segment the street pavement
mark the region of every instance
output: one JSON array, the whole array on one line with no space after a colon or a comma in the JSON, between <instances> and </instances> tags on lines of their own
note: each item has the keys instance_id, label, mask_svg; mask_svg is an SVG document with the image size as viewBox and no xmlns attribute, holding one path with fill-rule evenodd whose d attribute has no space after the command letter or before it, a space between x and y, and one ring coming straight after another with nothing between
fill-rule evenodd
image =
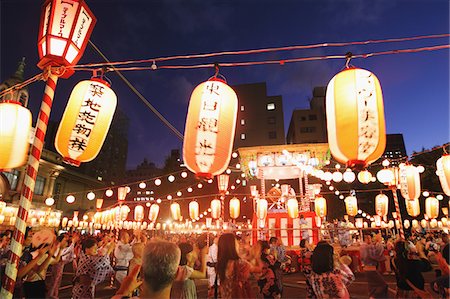
<instances>
[{"instance_id":1,"label":"street pavement","mask_svg":"<svg viewBox=\"0 0 450 299\"><path fill-rule=\"evenodd\" d=\"M305 298L306 292L305 277L300 273L296 273L290 274L283 275L283 281L284 289L283 298ZM357 299L368 298L367 293L367 281L363 273L355 273L356 280L348 287L351 297ZM69 271L64 273L63 279L60 290L60 298L71 298L73 272ZM116 288L111 289L109 280L96 287L96 298L111 298L111 296L115 294ZM394 298L396 286L395 277L391 274L383 275L389 287L389 298ZM196 280L198 294L198 298L206 298L207 292L207 279ZM434 270L423 274L427 283L435 279Z\"/></svg>"}]
</instances>

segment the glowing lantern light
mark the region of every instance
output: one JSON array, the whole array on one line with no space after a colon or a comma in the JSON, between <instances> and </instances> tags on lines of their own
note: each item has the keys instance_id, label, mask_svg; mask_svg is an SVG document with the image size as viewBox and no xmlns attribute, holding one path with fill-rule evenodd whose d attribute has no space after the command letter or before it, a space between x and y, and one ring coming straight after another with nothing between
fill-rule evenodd
<instances>
[{"instance_id":1,"label":"glowing lantern light","mask_svg":"<svg viewBox=\"0 0 450 299\"><path fill-rule=\"evenodd\" d=\"M438 223L436 219L431 219L430 222L430 227L432 228L436 228L438 225Z\"/></svg>"},{"instance_id":2,"label":"glowing lantern light","mask_svg":"<svg viewBox=\"0 0 450 299\"><path fill-rule=\"evenodd\" d=\"M332 180L333 179L333 175L332 173L327 171L327 172L324 173L322 177L323 180L327 181L327 182Z\"/></svg>"},{"instance_id":3,"label":"glowing lantern light","mask_svg":"<svg viewBox=\"0 0 450 299\"><path fill-rule=\"evenodd\" d=\"M354 182L354 181L356 178L356 176L354 172L350 169L346 169L346 170L343 175L343 179L346 183L350 183Z\"/></svg>"},{"instance_id":4,"label":"glowing lantern light","mask_svg":"<svg viewBox=\"0 0 450 299\"><path fill-rule=\"evenodd\" d=\"M299 213L298 202L296 198L292 198L288 199L287 203L286 203L288 215L291 218L298 218Z\"/></svg>"},{"instance_id":5,"label":"glowing lantern light","mask_svg":"<svg viewBox=\"0 0 450 299\"><path fill-rule=\"evenodd\" d=\"M211 215L213 219L219 219L221 215L221 201L217 199L215 199L211 201Z\"/></svg>"},{"instance_id":6,"label":"glowing lantern light","mask_svg":"<svg viewBox=\"0 0 450 299\"><path fill-rule=\"evenodd\" d=\"M355 221L355 227L358 228L363 228L363 218L356 218Z\"/></svg>"},{"instance_id":7,"label":"glowing lantern light","mask_svg":"<svg viewBox=\"0 0 450 299\"><path fill-rule=\"evenodd\" d=\"M0 201L0 214L3 214L3 211L6 207L6 202L2 201Z\"/></svg>"},{"instance_id":8,"label":"glowing lantern light","mask_svg":"<svg viewBox=\"0 0 450 299\"><path fill-rule=\"evenodd\" d=\"M387 216L388 212L388 205L389 201L387 196L383 194L378 194L375 198L375 210L376 214L382 217L383 217Z\"/></svg>"},{"instance_id":9,"label":"glowing lantern light","mask_svg":"<svg viewBox=\"0 0 450 299\"><path fill-rule=\"evenodd\" d=\"M227 191L229 182L229 175L225 174L222 174L217 177L218 188L221 194L225 193Z\"/></svg>"},{"instance_id":10,"label":"glowing lantern light","mask_svg":"<svg viewBox=\"0 0 450 299\"><path fill-rule=\"evenodd\" d=\"M29 135L31 127L31 112L27 109L21 106L20 102L0 102L0 138L1 142L0 151L0 169L7 169L19 167L26 163L29 146Z\"/></svg>"},{"instance_id":11,"label":"glowing lantern light","mask_svg":"<svg viewBox=\"0 0 450 299\"><path fill-rule=\"evenodd\" d=\"M113 190L109 189L105 191L105 195L108 197L111 197L113 194Z\"/></svg>"},{"instance_id":12,"label":"glowing lantern light","mask_svg":"<svg viewBox=\"0 0 450 299\"><path fill-rule=\"evenodd\" d=\"M64 227L67 227L68 221L68 217L63 217L62 220L61 224L63 228Z\"/></svg>"},{"instance_id":13,"label":"glowing lantern light","mask_svg":"<svg viewBox=\"0 0 450 299\"><path fill-rule=\"evenodd\" d=\"M326 108L328 135L328 141L332 155L338 161L345 164L349 167L357 166L363 167L377 160L384 152L386 143L384 111L382 93L379 82L375 75L366 70L357 68L348 68L334 76L328 84L326 98Z\"/></svg>"},{"instance_id":14,"label":"glowing lantern light","mask_svg":"<svg viewBox=\"0 0 450 299\"><path fill-rule=\"evenodd\" d=\"M55 202L55 200L53 198L49 197L50 198L46 198L45 203L47 206L52 206Z\"/></svg>"},{"instance_id":15,"label":"glowing lantern light","mask_svg":"<svg viewBox=\"0 0 450 299\"><path fill-rule=\"evenodd\" d=\"M378 215L374 215L374 222L376 226L377 227L381 227L381 217Z\"/></svg>"},{"instance_id":16,"label":"glowing lantern light","mask_svg":"<svg viewBox=\"0 0 450 299\"><path fill-rule=\"evenodd\" d=\"M130 213L130 208L126 205L122 205L120 208L120 218L123 222L124 221L127 219L128 215L129 211Z\"/></svg>"},{"instance_id":17,"label":"glowing lantern light","mask_svg":"<svg viewBox=\"0 0 450 299\"><path fill-rule=\"evenodd\" d=\"M439 201L434 197L428 197L425 202L425 206L426 214L429 218L434 219L438 217L439 215Z\"/></svg>"},{"instance_id":18,"label":"glowing lantern light","mask_svg":"<svg viewBox=\"0 0 450 299\"><path fill-rule=\"evenodd\" d=\"M159 212L159 205L157 204L152 204L149 211L149 217L148 215L149 220L153 223L157 220Z\"/></svg>"},{"instance_id":19,"label":"glowing lantern light","mask_svg":"<svg viewBox=\"0 0 450 299\"><path fill-rule=\"evenodd\" d=\"M358 210L357 199L355 196L349 196L345 198L346 211L349 216L354 216L356 215Z\"/></svg>"},{"instance_id":20,"label":"glowing lantern light","mask_svg":"<svg viewBox=\"0 0 450 299\"><path fill-rule=\"evenodd\" d=\"M118 196L118 200L120 201L124 201L126 199L127 191L126 187L118 187L117 196Z\"/></svg>"},{"instance_id":21,"label":"glowing lantern light","mask_svg":"<svg viewBox=\"0 0 450 299\"><path fill-rule=\"evenodd\" d=\"M358 173L358 179L361 183L366 184L370 183L372 179L372 175L369 171L365 170L364 170Z\"/></svg>"},{"instance_id":22,"label":"glowing lantern light","mask_svg":"<svg viewBox=\"0 0 450 299\"><path fill-rule=\"evenodd\" d=\"M103 202L104 200L102 198L98 198L96 201L96 209L99 210L102 208Z\"/></svg>"},{"instance_id":23,"label":"glowing lantern light","mask_svg":"<svg viewBox=\"0 0 450 299\"><path fill-rule=\"evenodd\" d=\"M142 221L144 218L144 207L141 205L137 205L134 210L134 220L137 221Z\"/></svg>"},{"instance_id":24,"label":"glowing lantern light","mask_svg":"<svg viewBox=\"0 0 450 299\"><path fill-rule=\"evenodd\" d=\"M235 197L230 200L229 205L230 216L232 219L236 219L239 217L240 213L240 200L237 198Z\"/></svg>"},{"instance_id":25,"label":"glowing lantern light","mask_svg":"<svg viewBox=\"0 0 450 299\"><path fill-rule=\"evenodd\" d=\"M316 215L323 218L324 217L327 215L327 204L325 198L321 197L316 197L315 200L315 211Z\"/></svg>"},{"instance_id":26,"label":"glowing lantern light","mask_svg":"<svg viewBox=\"0 0 450 299\"><path fill-rule=\"evenodd\" d=\"M420 223L422 227L423 228L427 228L428 224L427 220L423 219L420 221Z\"/></svg>"},{"instance_id":27,"label":"glowing lantern light","mask_svg":"<svg viewBox=\"0 0 450 299\"><path fill-rule=\"evenodd\" d=\"M202 83L195 88L191 96L186 122L183 149L183 159L188 169L200 177L210 178L224 172L228 166L230 162L235 132L237 113L238 99L233 89L220 79L215 77Z\"/></svg>"},{"instance_id":28,"label":"glowing lantern light","mask_svg":"<svg viewBox=\"0 0 450 299\"><path fill-rule=\"evenodd\" d=\"M420 180L420 176L416 166L410 165L401 165L399 169L399 180L401 195L407 200L419 199L421 192Z\"/></svg>"},{"instance_id":29,"label":"glowing lantern light","mask_svg":"<svg viewBox=\"0 0 450 299\"><path fill-rule=\"evenodd\" d=\"M444 192L447 196L450 196L450 155L444 155L439 159L436 161L437 171L436 172L439 177L440 183Z\"/></svg>"},{"instance_id":30,"label":"glowing lantern light","mask_svg":"<svg viewBox=\"0 0 450 299\"><path fill-rule=\"evenodd\" d=\"M415 199L411 200L405 200L406 209L408 214L413 217L417 217L420 213L420 206L419 201L418 199Z\"/></svg>"},{"instance_id":31,"label":"glowing lantern light","mask_svg":"<svg viewBox=\"0 0 450 299\"><path fill-rule=\"evenodd\" d=\"M337 183L342 181L343 179L343 174L340 172L338 171L334 171L336 172L333 172L332 176L332 180Z\"/></svg>"},{"instance_id":32,"label":"glowing lantern light","mask_svg":"<svg viewBox=\"0 0 450 299\"><path fill-rule=\"evenodd\" d=\"M64 162L75 166L79 166L81 162L87 162L93 160L98 154L103 144L108 132L117 104L117 98L107 82L97 78L80 82L76 85L72 92L60 123L55 139L55 146L57 150L64 158Z\"/></svg>"},{"instance_id":33,"label":"glowing lantern light","mask_svg":"<svg viewBox=\"0 0 450 299\"><path fill-rule=\"evenodd\" d=\"M379 171L378 171L376 176L379 181L384 184L389 184L393 181L395 177L394 172L390 169L389 169L386 168Z\"/></svg>"},{"instance_id":34,"label":"glowing lantern light","mask_svg":"<svg viewBox=\"0 0 450 299\"><path fill-rule=\"evenodd\" d=\"M179 204L175 202L176 203L172 203L170 207L171 213L172 218L176 221L179 220L181 220L181 209Z\"/></svg>"},{"instance_id":35,"label":"glowing lantern light","mask_svg":"<svg viewBox=\"0 0 450 299\"><path fill-rule=\"evenodd\" d=\"M53 0L49 0L44 3L44 8L41 15L38 39L38 50L40 59L38 66L42 69L49 65L68 66L74 65L80 60L96 22L96 19L83 0L67 0L61 1ZM62 78L67 78L75 72L71 69L67 69Z\"/></svg>"},{"instance_id":36,"label":"glowing lantern light","mask_svg":"<svg viewBox=\"0 0 450 299\"><path fill-rule=\"evenodd\" d=\"M75 201L75 197L73 195L69 195L66 197L66 201L70 204L74 202Z\"/></svg>"},{"instance_id":37,"label":"glowing lantern light","mask_svg":"<svg viewBox=\"0 0 450 299\"><path fill-rule=\"evenodd\" d=\"M90 200L94 200L95 198L95 193L93 192L89 192L87 195L87 199Z\"/></svg>"},{"instance_id":38,"label":"glowing lantern light","mask_svg":"<svg viewBox=\"0 0 450 299\"><path fill-rule=\"evenodd\" d=\"M268 203L266 199L259 199L257 202L256 211L256 215L258 219L263 220L267 217L268 205Z\"/></svg>"},{"instance_id":39,"label":"glowing lantern light","mask_svg":"<svg viewBox=\"0 0 450 299\"><path fill-rule=\"evenodd\" d=\"M199 217L199 206L198 202L194 201L191 201L189 204L189 214L191 219L193 220Z\"/></svg>"},{"instance_id":40,"label":"glowing lantern light","mask_svg":"<svg viewBox=\"0 0 450 299\"><path fill-rule=\"evenodd\" d=\"M410 222L407 218L405 221L404 219L404 225L405 229L408 229L410 226Z\"/></svg>"}]
</instances>

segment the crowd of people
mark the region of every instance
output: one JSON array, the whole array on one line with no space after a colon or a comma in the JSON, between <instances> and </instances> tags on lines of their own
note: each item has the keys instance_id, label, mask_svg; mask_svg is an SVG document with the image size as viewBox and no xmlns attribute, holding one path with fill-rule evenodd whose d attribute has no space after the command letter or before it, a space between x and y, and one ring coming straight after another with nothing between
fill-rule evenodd
<instances>
[{"instance_id":1,"label":"crowd of people","mask_svg":"<svg viewBox=\"0 0 450 299\"><path fill-rule=\"evenodd\" d=\"M205 279L208 283L208 298L283 298L283 269L298 268L305 277L307 298L350 298L349 286L355 279L354 272L361 271L368 281L368 298L430 298L432 292L434 297L449 298L449 247L448 236L444 232L411 235L407 240L386 239L380 234L364 234L364 241L359 244L359 267L355 270L346 258L344 249L338 244L333 244L323 240L314 245L307 239L301 239L299 253L291 255L279 238L272 237L267 240L252 241L250 235L229 233L194 235L170 234L150 237L140 231L121 231L119 235L108 232L91 235L81 235L76 232L66 232L57 236L49 230L45 232L26 229L23 253L19 263L14 298L58 298L64 267L69 264L73 267L72 298L95 298L95 288L100 283L113 280L117 288L115 298L197 298L196 279ZM10 250L11 230L0 233L0 256L1 274L3 277ZM395 295L389 293L385 277L390 272L395 275L397 287ZM435 269L434 280L426 282L422 273Z\"/></svg>"}]
</instances>

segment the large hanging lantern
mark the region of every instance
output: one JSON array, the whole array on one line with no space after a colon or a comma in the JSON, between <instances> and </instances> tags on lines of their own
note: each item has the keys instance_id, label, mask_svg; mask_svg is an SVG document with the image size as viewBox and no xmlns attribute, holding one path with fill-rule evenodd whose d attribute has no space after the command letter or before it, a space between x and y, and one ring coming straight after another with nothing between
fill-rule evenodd
<instances>
[{"instance_id":1,"label":"large hanging lantern","mask_svg":"<svg viewBox=\"0 0 450 299\"><path fill-rule=\"evenodd\" d=\"M439 215L439 201L434 197L428 197L425 202L425 208L426 214L429 218L434 219L438 217Z\"/></svg>"},{"instance_id":2,"label":"large hanging lantern","mask_svg":"<svg viewBox=\"0 0 450 299\"><path fill-rule=\"evenodd\" d=\"M231 156L235 132L238 102L236 93L222 80L215 77L202 83L195 88L191 96L186 122L183 147L183 157L186 167L200 177L210 178L215 175L223 173L228 166Z\"/></svg>"},{"instance_id":3,"label":"large hanging lantern","mask_svg":"<svg viewBox=\"0 0 450 299\"><path fill-rule=\"evenodd\" d=\"M159 212L159 205L157 204L152 204L150 207L148 219L153 223L157 220Z\"/></svg>"},{"instance_id":4,"label":"large hanging lantern","mask_svg":"<svg viewBox=\"0 0 450 299\"><path fill-rule=\"evenodd\" d=\"M236 219L239 217L240 213L240 200L237 198L235 197L231 199L229 203L230 218L235 219Z\"/></svg>"},{"instance_id":5,"label":"large hanging lantern","mask_svg":"<svg viewBox=\"0 0 450 299\"><path fill-rule=\"evenodd\" d=\"M356 216L358 211L357 198L354 196L349 196L345 198L346 211L349 216Z\"/></svg>"},{"instance_id":6,"label":"large hanging lantern","mask_svg":"<svg viewBox=\"0 0 450 299\"><path fill-rule=\"evenodd\" d=\"M210 205L211 211L211 215L213 219L219 219L221 215L221 201L217 199L213 199L211 202L211 207Z\"/></svg>"},{"instance_id":7,"label":"large hanging lantern","mask_svg":"<svg viewBox=\"0 0 450 299\"><path fill-rule=\"evenodd\" d=\"M450 155L446 154L447 155L444 155L439 159L436 161L437 170L436 172L439 177L440 183L442 188L444 192L447 196L450 196Z\"/></svg>"},{"instance_id":8,"label":"large hanging lantern","mask_svg":"<svg viewBox=\"0 0 450 299\"><path fill-rule=\"evenodd\" d=\"M179 204L175 202L170 205L171 214L173 219L176 221L181 220L181 209Z\"/></svg>"},{"instance_id":9,"label":"large hanging lantern","mask_svg":"<svg viewBox=\"0 0 450 299\"><path fill-rule=\"evenodd\" d=\"M327 215L327 204L325 198L321 197L316 197L315 200L315 211L316 215L323 218L324 217Z\"/></svg>"},{"instance_id":10,"label":"large hanging lantern","mask_svg":"<svg viewBox=\"0 0 450 299\"><path fill-rule=\"evenodd\" d=\"M30 111L24 107L23 108L19 102L0 102L0 169L10 169L23 166L26 162L29 146L29 133L30 135L32 117Z\"/></svg>"},{"instance_id":11,"label":"large hanging lantern","mask_svg":"<svg viewBox=\"0 0 450 299\"><path fill-rule=\"evenodd\" d=\"M256 209L256 215L258 219L262 220L266 219L268 210L268 203L266 199L258 199Z\"/></svg>"},{"instance_id":12,"label":"large hanging lantern","mask_svg":"<svg viewBox=\"0 0 450 299\"><path fill-rule=\"evenodd\" d=\"M64 66L73 66L79 61L84 51L96 22L96 18L92 13L83 0L49 0L44 3L40 20L40 25L38 39L38 49L40 61L37 66L42 69L49 65ZM70 68L65 70L62 78L67 78L75 72Z\"/></svg>"},{"instance_id":13,"label":"large hanging lantern","mask_svg":"<svg viewBox=\"0 0 450 299\"><path fill-rule=\"evenodd\" d=\"M81 162L87 162L93 160L98 154L103 144L108 132L117 104L117 97L106 81L96 78L83 81L77 84L72 92L65 110L56 135L55 142L55 146L57 150L64 158L64 162L75 166L79 166Z\"/></svg>"},{"instance_id":14,"label":"large hanging lantern","mask_svg":"<svg viewBox=\"0 0 450 299\"><path fill-rule=\"evenodd\" d=\"M406 209L408 214L413 217L417 217L420 213L420 206L418 198L411 200L405 200Z\"/></svg>"},{"instance_id":15,"label":"large hanging lantern","mask_svg":"<svg viewBox=\"0 0 450 299\"><path fill-rule=\"evenodd\" d=\"M400 165L399 172L399 180L401 195L407 200L419 199L421 193L420 178L419 172L416 166L410 165Z\"/></svg>"},{"instance_id":16,"label":"large hanging lantern","mask_svg":"<svg viewBox=\"0 0 450 299\"><path fill-rule=\"evenodd\" d=\"M298 218L299 213L298 202L296 198L289 198L286 204L287 208L288 216L293 219Z\"/></svg>"},{"instance_id":17,"label":"large hanging lantern","mask_svg":"<svg viewBox=\"0 0 450 299\"><path fill-rule=\"evenodd\" d=\"M388 212L388 205L389 201L388 197L384 194L378 194L375 198L375 210L376 214L382 217L383 217L387 216Z\"/></svg>"},{"instance_id":18,"label":"large hanging lantern","mask_svg":"<svg viewBox=\"0 0 450 299\"><path fill-rule=\"evenodd\" d=\"M350 167L356 166L363 167L375 161L383 154L386 144L384 110L382 93L380 84L376 76L367 70L356 68L348 68L333 77L329 83L327 88L326 101L326 107L328 138L331 153L336 160Z\"/></svg>"},{"instance_id":19,"label":"large hanging lantern","mask_svg":"<svg viewBox=\"0 0 450 299\"><path fill-rule=\"evenodd\" d=\"M189 204L189 214L191 219L194 220L198 218L199 216L199 206L198 202L195 201L191 201Z\"/></svg>"},{"instance_id":20,"label":"large hanging lantern","mask_svg":"<svg viewBox=\"0 0 450 299\"><path fill-rule=\"evenodd\" d=\"M134 210L134 220L137 221L142 221L144 218L144 207L141 205L137 205Z\"/></svg>"}]
</instances>

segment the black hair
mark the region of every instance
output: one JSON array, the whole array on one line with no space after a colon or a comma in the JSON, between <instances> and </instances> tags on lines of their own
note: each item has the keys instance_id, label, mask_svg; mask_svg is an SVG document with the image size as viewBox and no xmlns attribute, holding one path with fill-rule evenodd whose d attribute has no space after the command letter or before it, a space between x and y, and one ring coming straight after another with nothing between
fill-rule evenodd
<instances>
[{"instance_id":1,"label":"black hair","mask_svg":"<svg viewBox=\"0 0 450 299\"><path fill-rule=\"evenodd\" d=\"M97 242L95 238L90 237L86 238L86 239L82 241L82 249L84 253L86 251L84 250L91 248L95 245L97 244Z\"/></svg>"},{"instance_id":2,"label":"black hair","mask_svg":"<svg viewBox=\"0 0 450 299\"><path fill-rule=\"evenodd\" d=\"M311 263L312 269L315 273L320 274L332 271L334 267L333 257L334 249L328 242L324 241L320 241L317 245L313 252L311 259Z\"/></svg>"},{"instance_id":3,"label":"black hair","mask_svg":"<svg viewBox=\"0 0 450 299\"><path fill-rule=\"evenodd\" d=\"M193 247L192 244L185 242L178 244L179 249L180 247L181 254L180 265L182 266L187 264L187 254L193 251Z\"/></svg>"},{"instance_id":4,"label":"black hair","mask_svg":"<svg viewBox=\"0 0 450 299\"><path fill-rule=\"evenodd\" d=\"M64 238L66 235L64 232L63 234L60 235L55 239L59 242L61 242Z\"/></svg>"},{"instance_id":5,"label":"black hair","mask_svg":"<svg viewBox=\"0 0 450 299\"><path fill-rule=\"evenodd\" d=\"M306 248L306 241L308 240L304 239L301 239L300 244L299 243L300 248Z\"/></svg>"},{"instance_id":6,"label":"black hair","mask_svg":"<svg viewBox=\"0 0 450 299\"><path fill-rule=\"evenodd\" d=\"M235 241L235 235L231 233L225 233L220 236L218 245L217 272L218 276L221 281L226 281L226 269L229 261L239 260L239 256L236 250Z\"/></svg>"},{"instance_id":7,"label":"black hair","mask_svg":"<svg viewBox=\"0 0 450 299\"><path fill-rule=\"evenodd\" d=\"M278 238L276 237L271 237L269 240L269 244L276 243L278 240Z\"/></svg>"}]
</instances>

